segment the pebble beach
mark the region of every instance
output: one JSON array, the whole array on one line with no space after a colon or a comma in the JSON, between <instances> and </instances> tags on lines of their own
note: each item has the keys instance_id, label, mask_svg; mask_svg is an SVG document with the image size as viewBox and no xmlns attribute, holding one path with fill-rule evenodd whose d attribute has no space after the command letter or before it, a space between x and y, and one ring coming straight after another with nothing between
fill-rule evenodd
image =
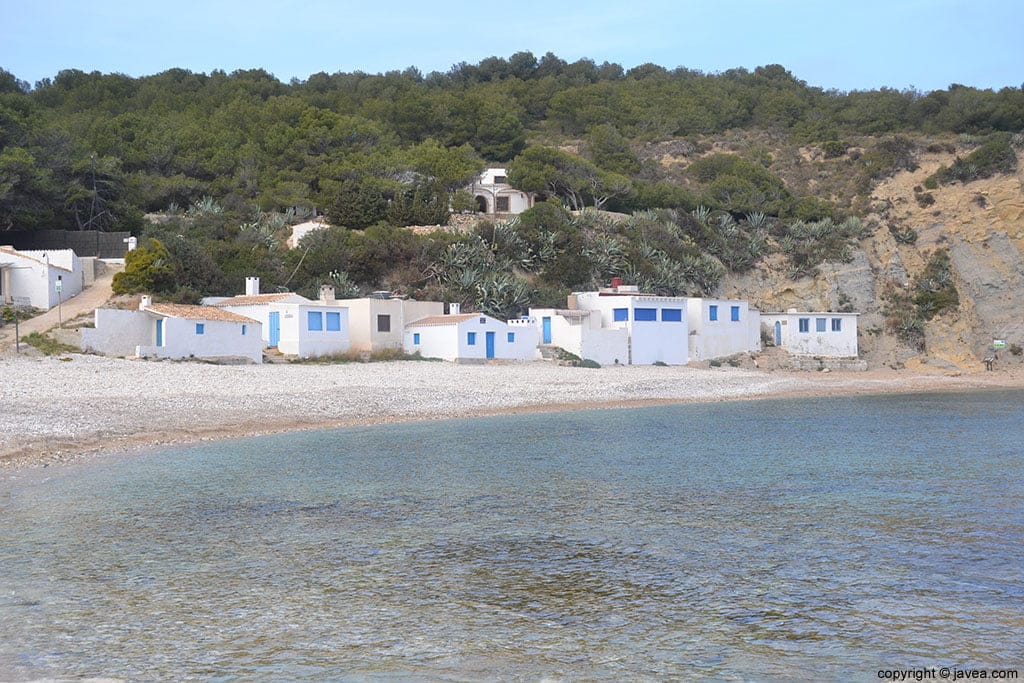
<instances>
[{"instance_id":1,"label":"pebble beach","mask_svg":"<svg viewBox=\"0 0 1024 683\"><path fill-rule=\"evenodd\" d=\"M332 364L215 365L195 362L141 361L74 354L62 357L0 357L0 468L34 467L86 459L92 454L150 446L295 430L558 409L641 406L660 403L703 402L789 396L816 396L1021 386L1020 376L927 376L904 373L813 373L773 372L726 367L714 368L634 366L593 369L561 366L544 362L485 365L468 365L420 361Z\"/></svg>"}]
</instances>

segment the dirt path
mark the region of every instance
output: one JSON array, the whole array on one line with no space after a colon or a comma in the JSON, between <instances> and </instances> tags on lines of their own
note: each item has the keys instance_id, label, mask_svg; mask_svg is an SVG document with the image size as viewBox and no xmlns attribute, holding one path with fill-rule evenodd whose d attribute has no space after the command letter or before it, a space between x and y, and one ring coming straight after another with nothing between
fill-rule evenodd
<instances>
[{"instance_id":1,"label":"dirt path","mask_svg":"<svg viewBox=\"0 0 1024 683\"><path fill-rule=\"evenodd\" d=\"M43 314L19 323L19 331L21 338L33 332L44 333L58 326L58 317L65 322L85 313L89 313L106 303L112 296L112 280L115 270L109 267L104 274L96 278L93 284L74 297L62 303L59 312L56 307ZM15 329L13 324L0 328L0 351L13 349L15 342Z\"/></svg>"}]
</instances>

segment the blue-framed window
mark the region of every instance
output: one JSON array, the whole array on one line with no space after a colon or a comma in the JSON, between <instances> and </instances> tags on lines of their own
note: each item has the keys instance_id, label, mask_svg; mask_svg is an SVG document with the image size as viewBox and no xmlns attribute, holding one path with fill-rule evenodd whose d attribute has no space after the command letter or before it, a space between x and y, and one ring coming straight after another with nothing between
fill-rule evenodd
<instances>
[{"instance_id":1,"label":"blue-framed window","mask_svg":"<svg viewBox=\"0 0 1024 683\"><path fill-rule=\"evenodd\" d=\"M628 308L617 308L613 310L613 321L628 321Z\"/></svg>"},{"instance_id":2,"label":"blue-framed window","mask_svg":"<svg viewBox=\"0 0 1024 683\"><path fill-rule=\"evenodd\" d=\"M799 328L799 332L804 333L809 332L810 326L810 318L801 318L798 320Z\"/></svg>"},{"instance_id":3,"label":"blue-framed window","mask_svg":"<svg viewBox=\"0 0 1024 683\"><path fill-rule=\"evenodd\" d=\"M515 333L513 332L508 332L507 335L507 342L510 343L514 343L515 341Z\"/></svg>"},{"instance_id":4,"label":"blue-framed window","mask_svg":"<svg viewBox=\"0 0 1024 683\"><path fill-rule=\"evenodd\" d=\"M413 344L416 345L420 345L421 341L420 333L413 333Z\"/></svg>"},{"instance_id":5,"label":"blue-framed window","mask_svg":"<svg viewBox=\"0 0 1024 683\"><path fill-rule=\"evenodd\" d=\"M730 313L730 321L740 321L740 306L733 305L735 306L731 306Z\"/></svg>"},{"instance_id":6,"label":"blue-framed window","mask_svg":"<svg viewBox=\"0 0 1024 683\"><path fill-rule=\"evenodd\" d=\"M636 308L634 311L634 321L657 321L657 309L651 308Z\"/></svg>"},{"instance_id":7,"label":"blue-framed window","mask_svg":"<svg viewBox=\"0 0 1024 683\"><path fill-rule=\"evenodd\" d=\"M205 332L205 324L201 323L195 323L195 335L203 335Z\"/></svg>"},{"instance_id":8,"label":"blue-framed window","mask_svg":"<svg viewBox=\"0 0 1024 683\"><path fill-rule=\"evenodd\" d=\"M664 308L661 311L661 318L663 322L682 322L682 309Z\"/></svg>"},{"instance_id":9,"label":"blue-framed window","mask_svg":"<svg viewBox=\"0 0 1024 683\"><path fill-rule=\"evenodd\" d=\"M467 332L467 345L472 346L476 345L476 332Z\"/></svg>"},{"instance_id":10,"label":"blue-framed window","mask_svg":"<svg viewBox=\"0 0 1024 683\"><path fill-rule=\"evenodd\" d=\"M718 305L709 305L709 321L718 321Z\"/></svg>"},{"instance_id":11,"label":"blue-framed window","mask_svg":"<svg viewBox=\"0 0 1024 683\"><path fill-rule=\"evenodd\" d=\"M321 312L315 311L307 311L307 329L310 331L323 331L323 317Z\"/></svg>"},{"instance_id":12,"label":"blue-framed window","mask_svg":"<svg viewBox=\"0 0 1024 683\"><path fill-rule=\"evenodd\" d=\"M816 332L825 332L826 330L827 318L816 318L815 320Z\"/></svg>"},{"instance_id":13,"label":"blue-framed window","mask_svg":"<svg viewBox=\"0 0 1024 683\"><path fill-rule=\"evenodd\" d=\"M341 331L340 312L326 312L326 331Z\"/></svg>"},{"instance_id":14,"label":"blue-framed window","mask_svg":"<svg viewBox=\"0 0 1024 683\"><path fill-rule=\"evenodd\" d=\"M842 319L838 318L831 318L831 331L836 332L842 332Z\"/></svg>"},{"instance_id":15,"label":"blue-framed window","mask_svg":"<svg viewBox=\"0 0 1024 683\"><path fill-rule=\"evenodd\" d=\"M241 333L244 337L246 335L247 331L247 326L246 324L242 324L241 327Z\"/></svg>"}]
</instances>

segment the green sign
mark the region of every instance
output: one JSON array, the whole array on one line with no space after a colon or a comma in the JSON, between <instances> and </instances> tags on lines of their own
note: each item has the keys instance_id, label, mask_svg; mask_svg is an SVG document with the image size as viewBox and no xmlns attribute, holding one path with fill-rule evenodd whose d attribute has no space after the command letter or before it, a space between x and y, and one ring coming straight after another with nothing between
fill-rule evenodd
<instances>
[{"instance_id":1,"label":"green sign","mask_svg":"<svg viewBox=\"0 0 1024 683\"><path fill-rule=\"evenodd\" d=\"M1004 349L1006 346L1006 340L994 339L992 345L993 349Z\"/></svg>"}]
</instances>

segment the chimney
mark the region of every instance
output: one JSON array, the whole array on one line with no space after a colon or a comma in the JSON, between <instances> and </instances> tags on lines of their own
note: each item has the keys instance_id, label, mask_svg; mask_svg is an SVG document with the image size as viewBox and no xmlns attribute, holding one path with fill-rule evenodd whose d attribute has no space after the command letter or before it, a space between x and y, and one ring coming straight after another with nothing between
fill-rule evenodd
<instances>
[{"instance_id":1,"label":"chimney","mask_svg":"<svg viewBox=\"0 0 1024 683\"><path fill-rule=\"evenodd\" d=\"M142 295L139 306L139 310L144 310L152 305L152 297L149 295Z\"/></svg>"},{"instance_id":2,"label":"chimney","mask_svg":"<svg viewBox=\"0 0 1024 683\"><path fill-rule=\"evenodd\" d=\"M259 277L253 277L251 276L246 278L245 293L246 296L252 296L259 295L260 291L260 282Z\"/></svg>"},{"instance_id":3,"label":"chimney","mask_svg":"<svg viewBox=\"0 0 1024 683\"><path fill-rule=\"evenodd\" d=\"M622 286L622 277L612 277L611 280L611 286L613 289L617 289Z\"/></svg>"},{"instance_id":4,"label":"chimney","mask_svg":"<svg viewBox=\"0 0 1024 683\"><path fill-rule=\"evenodd\" d=\"M449 303L449 315L456 315L460 314L461 307L460 303L451 302L453 303Z\"/></svg>"},{"instance_id":5,"label":"chimney","mask_svg":"<svg viewBox=\"0 0 1024 683\"><path fill-rule=\"evenodd\" d=\"M320 289L319 300L324 303L330 303L335 301L335 290L333 286L329 285L321 285Z\"/></svg>"}]
</instances>

